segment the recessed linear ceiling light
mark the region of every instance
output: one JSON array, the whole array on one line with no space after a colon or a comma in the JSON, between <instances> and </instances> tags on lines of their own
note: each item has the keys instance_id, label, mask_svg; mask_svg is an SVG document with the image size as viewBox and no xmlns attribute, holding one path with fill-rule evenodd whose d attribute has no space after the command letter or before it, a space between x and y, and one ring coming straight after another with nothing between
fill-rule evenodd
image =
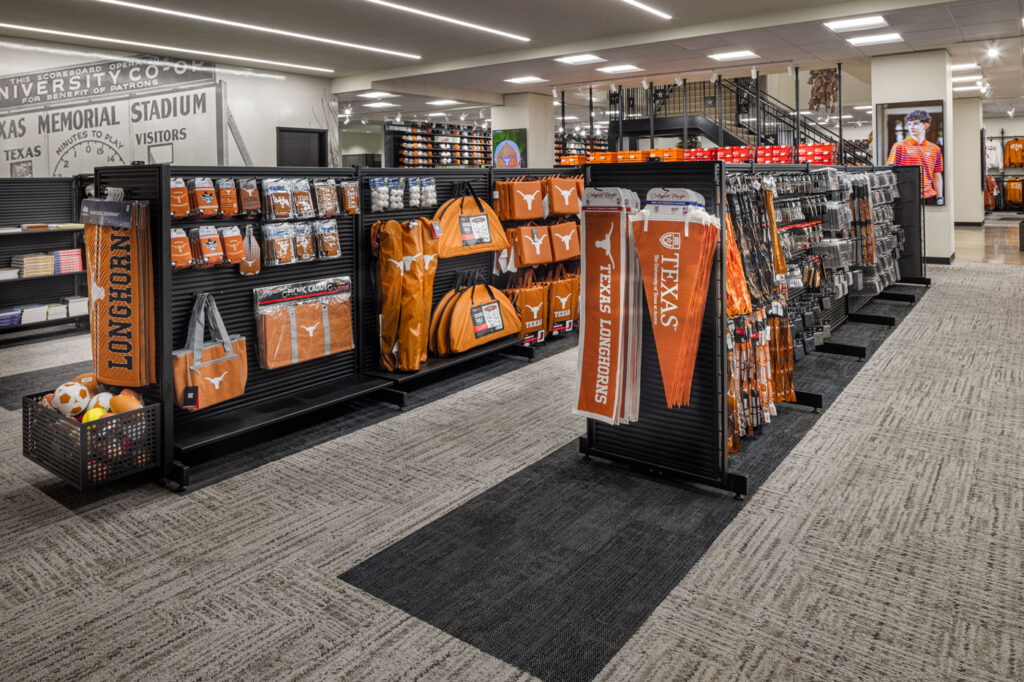
<instances>
[{"instance_id":1,"label":"recessed linear ceiling light","mask_svg":"<svg viewBox=\"0 0 1024 682\"><path fill-rule=\"evenodd\" d=\"M667 20L672 18L672 16L664 12L636 0L623 0L625 3L633 6Z\"/></svg>"},{"instance_id":2,"label":"recessed linear ceiling light","mask_svg":"<svg viewBox=\"0 0 1024 682\"><path fill-rule=\"evenodd\" d=\"M795 112L791 112L791 115L811 115L815 112L809 110L805 110L803 111Z\"/></svg>"},{"instance_id":3,"label":"recessed linear ceiling light","mask_svg":"<svg viewBox=\"0 0 1024 682\"><path fill-rule=\"evenodd\" d=\"M725 61L750 58L758 58L760 56L749 50L742 50L740 51L736 51L713 54L707 56L710 58L717 61Z\"/></svg>"},{"instance_id":4,"label":"recessed linear ceiling light","mask_svg":"<svg viewBox=\"0 0 1024 682\"><path fill-rule=\"evenodd\" d=\"M962 86L951 88L955 92L960 92L979 91L983 89L983 86L977 85L972 85L970 86Z\"/></svg>"},{"instance_id":5,"label":"recessed linear ceiling light","mask_svg":"<svg viewBox=\"0 0 1024 682\"><path fill-rule=\"evenodd\" d=\"M961 71L965 70L978 68L978 64L974 62L968 63L954 64L950 67L952 71Z\"/></svg>"},{"instance_id":6,"label":"recessed linear ceiling light","mask_svg":"<svg viewBox=\"0 0 1024 682\"><path fill-rule=\"evenodd\" d=\"M604 67L599 67L595 69L604 73L616 74L643 71L645 70L634 65L626 64L619 65Z\"/></svg>"},{"instance_id":7,"label":"recessed linear ceiling light","mask_svg":"<svg viewBox=\"0 0 1024 682\"><path fill-rule=\"evenodd\" d=\"M887 21L880 15L874 15L865 17L832 21L823 23L827 28L836 33L850 31L871 29L883 27L888 25Z\"/></svg>"},{"instance_id":8,"label":"recessed linear ceiling light","mask_svg":"<svg viewBox=\"0 0 1024 682\"><path fill-rule=\"evenodd\" d=\"M222 19L205 15L179 11L160 7L128 2L121 0L95 0L102 3L178 17L192 20L278 35L350 48L369 51L419 60L421 56L413 54L366 45L283 30L265 26Z\"/></svg>"},{"instance_id":9,"label":"recessed linear ceiling light","mask_svg":"<svg viewBox=\"0 0 1024 682\"><path fill-rule=\"evenodd\" d=\"M447 99L441 99L437 100L429 101L426 104L433 106L449 106L454 105L461 104L461 102L455 100Z\"/></svg>"},{"instance_id":10,"label":"recessed linear ceiling light","mask_svg":"<svg viewBox=\"0 0 1024 682\"><path fill-rule=\"evenodd\" d=\"M431 112L427 114L430 117L440 117L445 116L447 115L443 112Z\"/></svg>"},{"instance_id":11,"label":"recessed linear ceiling light","mask_svg":"<svg viewBox=\"0 0 1024 682\"><path fill-rule=\"evenodd\" d=\"M477 30L482 31L525 42L530 42L530 38L496 29L464 21L456 18L425 11L420 9L382 0L365 0L368 2L393 9L411 13L433 19Z\"/></svg>"},{"instance_id":12,"label":"recessed linear ceiling light","mask_svg":"<svg viewBox=\"0 0 1024 682\"><path fill-rule=\"evenodd\" d=\"M356 95L359 97L371 99L382 99L387 98L398 97L398 95L386 92L380 91L372 91Z\"/></svg>"},{"instance_id":13,"label":"recessed linear ceiling light","mask_svg":"<svg viewBox=\"0 0 1024 682\"><path fill-rule=\"evenodd\" d=\"M984 76L981 74L975 74L973 75L968 75L956 76L951 78L951 82L956 83L961 82L965 82L976 81Z\"/></svg>"},{"instance_id":14,"label":"recessed linear ceiling light","mask_svg":"<svg viewBox=\"0 0 1024 682\"><path fill-rule=\"evenodd\" d=\"M524 77L519 77L507 79L504 80L507 82L517 84L530 84L548 82L547 80L539 77L533 76L522 76Z\"/></svg>"},{"instance_id":15,"label":"recessed linear ceiling light","mask_svg":"<svg viewBox=\"0 0 1024 682\"><path fill-rule=\"evenodd\" d=\"M851 107L855 110L860 110L865 111L873 109L872 105L860 105L858 106Z\"/></svg>"},{"instance_id":16,"label":"recessed linear ceiling light","mask_svg":"<svg viewBox=\"0 0 1024 682\"><path fill-rule=\"evenodd\" d=\"M399 105L389 102L378 101L374 102L365 103L363 106L370 108L379 108L394 107Z\"/></svg>"},{"instance_id":17,"label":"recessed linear ceiling light","mask_svg":"<svg viewBox=\"0 0 1024 682\"><path fill-rule=\"evenodd\" d=\"M841 118L846 119L850 119L854 118L854 116L849 114L845 114L841 116Z\"/></svg>"},{"instance_id":18,"label":"recessed linear ceiling light","mask_svg":"<svg viewBox=\"0 0 1024 682\"><path fill-rule=\"evenodd\" d=\"M94 41L158 50L178 54L187 54L275 66L307 70L325 73L334 73L333 69L261 59L249 57L204 51L164 45L84 34L6 23L0 23L1 28Z\"/></svg>"},{"instance_id":19,"label":"recessed linear ceiling light","mask_svg":"<svg viewBox=\"0 0 1024 682\"><path fill-rule=\"evenodd\" d=\"M887 33L883 34L878 34L858 36L847 39L848 43L854 46L861 46L900 42L903 40L899 33Z\"/></svg>"},{"instance_id":20,"label":"recessed linear ceiling light","mask_svg":"<svg viewBox=\"0 0 1024 682\"><path fill-rule=\"evenodd\" d=\"M607 61L607 60L596 55L590 54L580 54L553 59L555 61L572 65L580 65L603 62Z\"/></svg>"},{"instance_id":21,"label":"recessed linear ceiling light","mask_svg":"<svg viewBox=\"0 0 1024 682\"><path fill-rule=\"evenodd\" d=\"M563 120L568 120L566 121L573 120L578 120L578 117L574 115L567 115L569 116L565 116ZM561 118L556 116L556 119Z\"/></svg>"}]
</instances>

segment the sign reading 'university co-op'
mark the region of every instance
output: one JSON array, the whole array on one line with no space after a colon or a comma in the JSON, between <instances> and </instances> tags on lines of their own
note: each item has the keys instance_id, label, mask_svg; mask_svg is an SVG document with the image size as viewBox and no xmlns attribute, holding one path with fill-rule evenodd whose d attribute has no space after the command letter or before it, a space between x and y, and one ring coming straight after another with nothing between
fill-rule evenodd
<instances>
[{"instance_id":1,"label":"sign reading 'university co-op'","mask_svg":"<svg viewBox=\"0 0 1024 682\"><path fill-rule=\"evenodd\" d=\"M147 56L140 56L107 61L77 64L26 74L0 77L0 177L63 176L91 172L94 167L141 161L173 161L175 148L187 145L191 162L215 165L220 144L220 92L212 64Z\"/></svg>"}]
</instances>

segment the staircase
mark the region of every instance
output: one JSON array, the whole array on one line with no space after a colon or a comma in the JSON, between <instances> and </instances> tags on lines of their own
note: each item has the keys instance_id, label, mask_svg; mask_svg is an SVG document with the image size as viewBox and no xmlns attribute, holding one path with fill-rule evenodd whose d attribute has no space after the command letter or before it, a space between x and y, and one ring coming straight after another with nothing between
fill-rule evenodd
<instances>
[{"instance_id":1,"label":"staircase","mask_svg":"<svg viewBox=\"0 0 1024 682\"><path fill-rule=\"evenodd\" d=\"M784 103L762 92L758 98L751 78L721 79L721 126L718 125L718 85L707 81L687 83L683 86L669 85L660 102L656 97L654 106L655 136L681 135L684 122L690 133L703 135L713 142L731 146L748 146L778 144L791 145L802 143L832 143L841 146L838 132L823 126L810 117L800 115ZM649 92L641 88L623 89L623 133L634 136L648 132L650 127ZM849 164L872 164L871 157L868 151L844 139L842 146L845 162ZM610 135L617 135L617 107L611 106ZM761 120L760 140L757 133L758 112ZM797 138L797 118L799 118L799 141Z\"/></svg>"}]
</instances>

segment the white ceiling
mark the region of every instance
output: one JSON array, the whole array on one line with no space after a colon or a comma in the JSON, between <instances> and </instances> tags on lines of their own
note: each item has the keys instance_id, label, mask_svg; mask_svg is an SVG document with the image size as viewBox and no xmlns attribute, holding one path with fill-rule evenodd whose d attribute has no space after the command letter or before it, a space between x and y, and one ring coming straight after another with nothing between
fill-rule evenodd
<instances>
[{"instance_id":1,"label":"white ceiling","mask_svg":"<svg viewBox=\"0 0 1024 682\"><path fill-rule=\"evenodd\" d=\"M181 48L327 68L343 105L361 90L401 85L401 111L428 110L425 102L457 91L455 98L473 105L492 104L501 93L531 91L549 94L552 84L574 91L579 84L608 83L611 78L594 70L595 65L571 66L552 61L555 56L592 51L608 59L608 64L632 63L644 68L653 81L669 82L678 71L693 79L705 78L716 63L706 57L711 52L752 48L760 58L720 70L725 75L743 75L756 63L763 73L782 72L790 62L807 69L844 62L844 68L865 78L872 55L946 47L957 61L969 59L980 63L993 91L985 103L986 115L1001 113L1024 97L1022 70L1022 0L858 0L775 0L771 3L729 0L701 3L672 0L646 0L675 17L666 21L618 0L519 0L495 13L494 3L475 0L391 0L423 10L433 11L530 37L527 43L417 16L362 0L248 0L245 4L187 0L133 0L139 3L423 55L419 61L289 37L221 26L88 0L3 0L0 22L163 45L145 51L186 57ZM821 25L825 19L881 13L906 41L902 43L856 48ZM108 43L54 36L0 27L0 35L113 47ZM537 86L516 86L503 79L533 74L551 81ZM985 53L992 44L1000 47L1000 57L991 60ZM254 66L226 56L214 61ZM302 68L280 68L285 71L312 73Z\"/></svg>"}]
</instances>

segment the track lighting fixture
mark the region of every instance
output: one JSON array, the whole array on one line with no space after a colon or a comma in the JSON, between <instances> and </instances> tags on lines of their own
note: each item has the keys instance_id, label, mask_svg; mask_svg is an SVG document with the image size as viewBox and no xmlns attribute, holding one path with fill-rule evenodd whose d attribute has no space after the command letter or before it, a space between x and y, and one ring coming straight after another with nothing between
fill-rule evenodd
<instances>
[{"instance_id":1,"label":"track lighting fixture","mask_svg":"<svg viewBox=\"0 0 1024 682\"><path fill-rule=\"evenodd\" d=\"M649 88L649 84L646 77L643 77L641 83L642 87L646 90Z\"/></svg>"},{"instance_id":2,"label":"track lighting fixture","mask_svg":"<svg viewBox=\"0 0 1024 682\"><path fill-rule=\"evenodd\" d=\"M794 77L795 75L795 68L793 64L789 64L788 66L787 64L787 72L790 77Z\"/></svg>"},{"instance_id":3,"label":"track lighting fixture","mask_svg":"<svg viewBox=\"0 0 1024 682\"><path fill-rule=\"evenodd\" d=\"M710 82L715 83L717 82L719 77L718 72L713 70L711 74L710 81Z\"/></svg>"},{"instance_id":4,"label":"track lighting fixture","mask_svg":"<svg viewBox=\"0 0 1024 682\"><path fill-rule=\"evenodd\" d=\"M556 99L558 98L558 91L556 86L552 86L552 97Z\"/></svg>"},{"instance_id":5,"label":"track lighting fixture","mask_svg":"<svg viewBox=\"0 0 1024 682\"><path fill-rule=\"evenodd\" d=\"M349 105L345 107L344 112L346 116L347 116L351 115L352 111L352 109L351 105Z\"/></svg>"},{"instance_id":6,"label":"track lighting fixture","mask_svg":"<svg viewBox=\"0 0 1024 682\"><path fill-rule=\"evenodd\" d=\"M681 87L683 83L681 76L678 73L675 77L675 82L676 86Z\"/></svg>"},{"instance_id":7,"label":"track lighting fixture","mask_svg":"<svg viewBox=\"0 0 1024 682\"><path fill-rule=\"evenodd\" d=\"M758 71L756 66L752 67L751 68L751 78L756 80L758 77Z\"/></svg>"}]
</instances>

